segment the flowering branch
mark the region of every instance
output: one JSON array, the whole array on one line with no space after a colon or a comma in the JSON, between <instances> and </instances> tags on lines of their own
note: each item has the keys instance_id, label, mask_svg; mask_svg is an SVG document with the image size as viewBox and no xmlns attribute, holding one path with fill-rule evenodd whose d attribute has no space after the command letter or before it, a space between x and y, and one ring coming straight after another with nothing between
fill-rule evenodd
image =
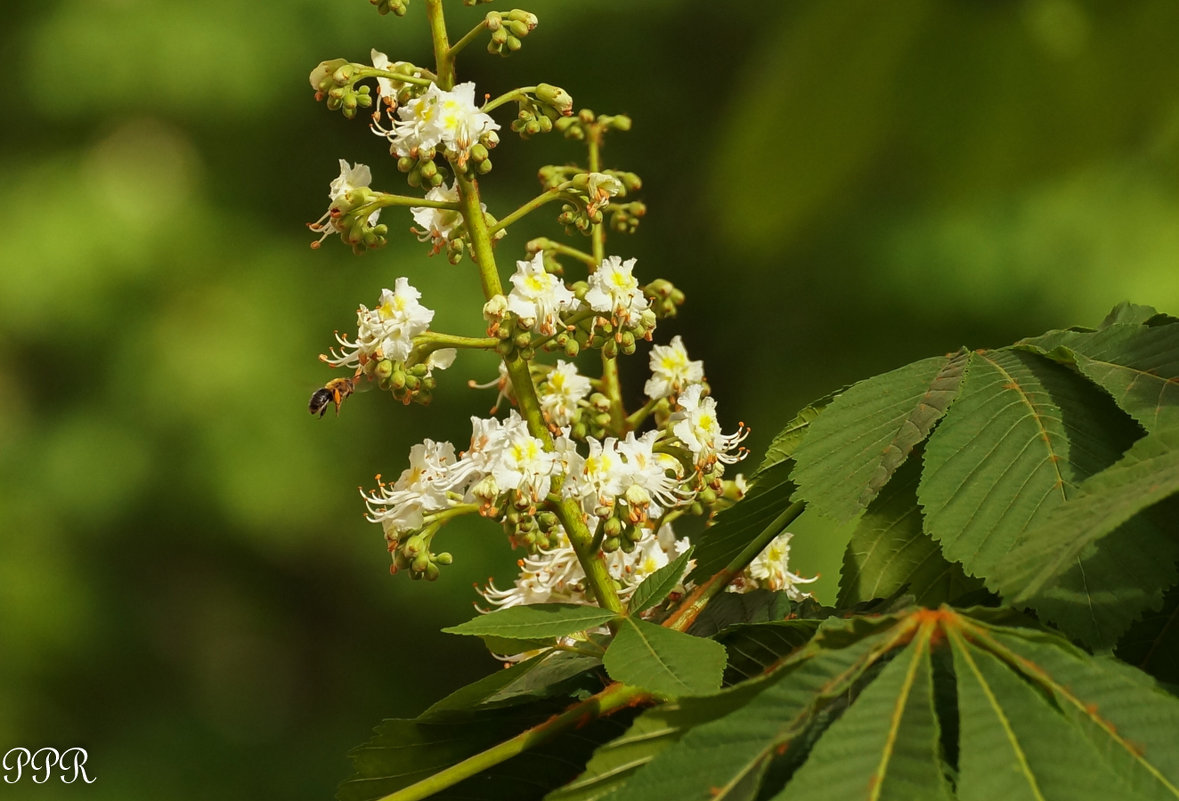
<instances>
[{"instance_id":1,"label":"flowering branch","mask_svg":"<svg viewBox=\"0 0 1179 801\"><path fill-rule=\"evenodd\" d=\"M381 481L364 495L368 520L382 527L395 571L408 570L414 578L436 579L453 557L431 550L443 525L456 516L476 513L501 525L511 546L527 550L512 588L483 587L479 592L494 607L557 601L596 605L620 614L638 585L691 547L671 526L684 515L709 516L739 495L743 481L724 472L744 457L745 427L724 434L700 361L691 361L680 338L650 346L645 398L634 413L626 410L619 360L651 341L659 321L675 314L684 294L663 278L639 283L634 260L607 254L607 231L631 232L645 210L640 201L619 201L642 187L638 175L602 165L605 133L630 129L629 117L573 110L572 99L563 89L542 83L513 89L480 106L473 82L456 84L454 58L483 28L492 32L491 51L511 51L537 22L527 11L494 12L451 47L440 0L425 0L436 64L434 73L372 50L372 68L338 59L321 63L310 75L317 96L348 115L379 100L370 129L387 140L397 169L422 197L373 190L370 168L340 160L340 174L330 185L328 211L310 227L324 239L335 233L357 253L384 246L389 226L378 218L386 209L408 208L413 219L412 233L455 265L469 256L480 278L486 337L461 336L429 330L434 314L405 276L383 291L375 308L358 307L355 335L336 333L336 345L319 358L347 375L327 382L308 405L314 415L341 406L354 391L372 383L403 403L429 403L436 388L435 371L449 368L462 350L494 350L501 358L500 374L492 384L512 405L505 417L472 418L469 447L426 439L410 448L409 465L395 481ZM586 145L586 163L540 167L541 194L499 219L487 211L480 183L492 170L491 152L499 143L500 126L488 113L512 102L519 108L509 128L524 140L553 129ZM562 201L557 221L589 238L588 251L543 237L530 240L510 277L500 274L494 246L507 229L554 199ZM694 598L701 604L730 583L741 590L762 586L793 591L782 541L772 566L760 550L745 555L755 573L736 577L746 564L732 564L727 579L710 582ZM581 375L576 358L596 348L600 375ZM584 279L565 278L561 256L585 265ZM683 597L692 587L668 588L668 597ZM375 77L377 94L355 82ZM566 357L546 364L545 352Z\"/></svg>"}]
</instances>

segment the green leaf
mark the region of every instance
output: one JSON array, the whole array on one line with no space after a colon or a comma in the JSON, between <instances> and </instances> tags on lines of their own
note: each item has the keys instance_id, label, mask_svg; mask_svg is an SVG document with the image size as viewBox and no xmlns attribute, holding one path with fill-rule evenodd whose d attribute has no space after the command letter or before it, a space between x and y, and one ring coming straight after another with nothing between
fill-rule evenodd
<instances>
[{"instance_id":1,"label":"green leaf","mask_svg":"<svg viewBox=\"0 0 1179 801\"><path fill-rule=\"evenodd\" d=\"M1179 585L1175 585L1167 592L1161 609L1145 615L1131 627L1118 643L1116 653L1119 658L1151 675L1160 681L1179 686Z\"/></svg>"},{"instance_id":2,"label":"green leaf","mask_svg":"<svg viewBox=\"0 0 1179 801\"><path fill-rule=\"evenodd\" d=\"M925 530L941 543L946 558L962 563L968 574L987 576L1024 531L1043 522L1051 511L1076 493L1080 482L1113 463L1141 432L1115 407L1106 395L1068 369L1032 354L1010 350L972 352L966 378L952 412L945 417L926 445L923 475L916 494L925 513Z\"/></svg>"},{"instance_id":3,"label":"green leaf","mask_svg":"<svg viewBox=\"0 0 1179 801\"><path fill-rule=\"evenodd\" d=\"M790 505L790 495L795 490L790 478L791 463L783 462L761 473L744 499L717 515L715 524L706 529L697 542L695 553L697 565L689 577L699 583L724 568L748 546L750 542L774 523Z\"/></svg>"},{"instance_id":4,"label":"green leaf","mask_svg":"<svg viewBox=\"0 0 1179 801\"><path fill-rule=\"evenodd\" d=\"M724 685L730 686L761 675L772 669L782 658L796 652L810 641L820 624L818 619L795 619L755 624L743 624L729 627L716 637L729 654L724 676Z\"/></svg>"},{"instance_id":5,"label":"green leaf","mask_svg":"<svg viewBox=\"0 0 1179 801\"><path fill-rule=\"evenodd\" d=\"M1090 741L1040 693L996 657L954 638L952 642L958 689L960 730L959 797L963 801L1003 798L1036 800L1047 798L1131 798L1130 787L1104 763Z\"/></svg>"},{"instance_id":6,"label":"green leaf","mask_svg":"<svg viewBox=\"0 0 1179 801\"><path fill-rule=\"evenodd\" d=\"M829 394L803 408L775 437L769 446L762 462L754 473L753 478L775 466L792 459L796 448L802 441L814 420L847 388Z\"/></svg>"},{"instance_id":7,"label":"green leaf","mask_svg":"<svg viewBox=\"0 0 1179 801\"><path fill-rule=\"evenodd\" d=\"M1052 776L1054 784L1073 784L1077 776L1088 776L1087 786L1075 788L1075 799L1179 799L1179 750L1173 746L1179 726L1179 699L1160 690L1150 677L1110 657L1092 656L1048 632L977 623L973 642L995 656L959 671L959 696L970 683L1000 699L1010 734L1002 735L1008 749L1015 742L1035 743L1027 749L1035 758L1035 776ZM994 716L995 702L976 697L969 711L964 704L961 713L963 730L971 717L978 717L973 726L987 727L986 716ZM1105 772L1116 774L1125 788L1106 795L1101 788L1109 785ZM992 732L979 746L983 749L998 748ZM1087 741L1090 747L1081 747L1062 722ZM987 787L987 769L974 778ZM962 782L967 782L966 768L962 767ZM967 738L963 731L963 762ZM999 793L975 797L1003 797Z\"/></svg>"},{"instance_id":8,"label":"green leaf","mask_svg":"<svg viewBox=\"0 0 1179 801\"><path fill-rule=\"evenodd\" d=\"M1119 406L1150 432L1179 424L1179 325L1139 325L1117 324L1096 332L1058 332L1028 341L1026 345L1062 363L1071 364L1086 377L1106 390Z\"/></svg>"},{"instance_id":9,"label":"green leaf","mask_svg":"<svg viewBox=\"0 0 1179 801\"><path fill-rule=\"evenodd\" d=\"M1028 605L1078 639L1094 647L1111 647L1139 614L1162 603L1163 590L1175 583L1179 544L1172 531L1160 530L1142 511L1179 492L1179 428L1142 437L1117 463L1081 483L1075 496L1052 511L1042 523L1024 531L1009 554L997 565L992 576L993 584L1012 602Z\"/></svg>"},{"instance_id":10,"label":"green leaf","mask_svg":"<svg viewBox=\"0 0 1179 801\"><path fill-rule=\"evenodd\" d=\"M859 383L842 393L810 427L809 432L793 454L797 464L793 476L799 487L795 497L803 499L821 513L845 521L862 512L909 456L915 446L923 441L957 396L969 355L964 350L952 356L928 358Z\"/></svg>"},{"instance_id":11,"label":"green leaf","mask_svg":"<svg viewBox=\"0 0 1179 801\"><path fill-rule=\"evenodd\" d=\"M690 548L673 561L653 572L634 591L629 602L629 614L635 615L660 603L679 585L683 577L694 549Z\"/></svg>"},{"instance_id":12,"label":"green leaf","mask_svg":"<svg viewBox=\"0 0 1179 801\"><path fill-rule=\"evenodd\" d=\"M618 630L603 659L607 671L614 680L673 698L686 695L702 695L714 692L720 688L726 656L724 647L715 641L686 634L633 618L620 618Z\"/></svg>"},{"instance_id":13,"label":"green leaf","mask_svg":"<svg viewBox=\"0 0 1179 801\"><path fill-rule=\"evenodd\" d=\"M931 632L926 632L895 657L856 699L849 709L824 732L809 757L774 801L842 801L860 797L888 801L949 801L953 796L945 780L939 757L939 729L935 714L930 647Z\"/></svg>"},{"instance_id":14,"label":"green leaf","mask_svg":"<svg viewBox=\"0 0 1179 801\"><path fill-rule=\"evenodd\" d=\"M707 605L689 629L689 633L704 637L711 637L728 627L740 624L778 621L790 617L811 616L802 609L804 604L809 606L814 602L807 599L801 602L792 601L785 592L758 589L745 593L726 592L718 594Z\"/></svg>"},{"instance_id":15,"label":"green leaf","mask_svg":"<svg viewBox=\"0 0 1179 801\"><path fill-rule=\"evenodd\" d=\"M893 479L867 509L849 540L844 556L837 606L846 607L875 598L888 597L902 590L912 595L917 603L928 607L949 602L982 588L981 581L967 576L958 563L949 562L942 554L940 546L924 531L922 513L917 501L916 491L921 475L921 465L919 459L912 459L899 469Z\"/></svg>"},{"instance_id":16,"label":"green leaf","mask_svg":"<svg viewBox=\"0 0 1179 801\"><path fill-rule=\"evenodd\" d=\"M1153 307L1123 301L1113 308L1100 325L1099 329L1104 329L1116 324L1156 324L1160 321L1172 321L1176 319L1160 313Z\"/></svg>"},{"instance_id":17,"label":"green leaf","mask_svg":"<svg viewBox=\"0 0 1179 801\"><path fill-rule=\"evenodd\" d=\"M545 797L545 801L594 801L612 792L625 783L634 772L649 762L659 753L677 741L689 729L720 717L747 703L761 687L747 685L706 697L686 697L678 701L659 705L642 713L624 734L600 746L586 765L586 770L577 779Z\"/></svg>"},{"instance_id":18,"label":"green leaf","mask_svg":"<svg viewBox=\"0 0 1179 801\"><path fill-rule=\"evenodd\" d=\"M648 801L655 798L682 801L732 801L755 798L768 764L798 737L802 736L821 707L844 697L850 686L873 664L893 640L895 619L882 617L871 620L825 620L815 641L765 680L764 688L753 700L725 716L692 728L676 743L666 748L610 797L610 801Z\"/></svg>"},{"instance_id":19,"label":"green leaf","mask_svg":"<svg viewBox=\"0 0 1179 801\"><path fill-rule=\"evenodd\" d=\"M570 695L576 679L584 677L602 661L590 656L562 651L550 650L527 660L495 672L453 692L430 707L417 718L421 722L439 721L459 716L465 716L478 709L489 709L526 703L542 698Z\"/></svg>"},{"instance_id":20,"label":"green leaf","mask_svg":"<svg viewBox=\"0 0 1179 801\"><path fill-rule=\"evenodd\" d=\"M596 628L609 622L617 616L613 613L595 606L572 604L535 604L510 607L484 614L458 625L441 629L446 633L541 642Z\"/></svg>"}]
</instances>

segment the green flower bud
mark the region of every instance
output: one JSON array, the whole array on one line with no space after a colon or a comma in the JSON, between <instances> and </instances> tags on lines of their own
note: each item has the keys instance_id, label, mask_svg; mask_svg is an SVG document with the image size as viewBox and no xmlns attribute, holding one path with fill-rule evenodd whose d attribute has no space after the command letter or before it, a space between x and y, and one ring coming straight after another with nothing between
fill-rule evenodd
<instances>
[{"instance_id":1,"label":"green flower bud","mask_svg":"<svg viewBox=\"0 0 1179 801\"><path fill-rule=\"evenodd\" d=\"M392 361L388 359L381 359L376 365L373 371L373 376L379 380L386 380L390 378L394 371L394 366Z\"/></svg>"},{"instance_id":2,"label":"green flower bud","mask_svg":"<svg viewBox=\"0 0 1179 801\"><path fill-rule=\"evenodd\" d=\"M549 84L539 84L536 88L536 98L563 116L573 112L573 96L560 87Z\"/></svg>"},{"instance_id":3,"label":"green flower bud","mask_svg":"<svg viewBox=\"0 0 1179 801\"><path fill-rule=\"evenodd\" d=\"M453 564L453 557L451 553L447 552L436 554L434 558L435 563L445 566Z\"/></svg>"},{"instance_id":4,"label":"green flower bud","mask_svg":"<svg viewBox=\"0 0 1179 801\"><path fill-rule=\"evenodd\" d=\"M321 62L310 74L309 79L312 88L318 93L327 92L335 82L332 76L344 65L348 63L347 59L338 58Z\"/></svg>"},{"instance_id":5,"label":"green flower bud","mask_svg":"<svg viewBox=\"0 0 1179 801\"><path fill-rule=\"evenodd\" d=\"M369 0L372 5L376 6L379 14L386 15L391 12L396 16L403 16L407 13L408 0Z\"/></svg>"}]
</instances>

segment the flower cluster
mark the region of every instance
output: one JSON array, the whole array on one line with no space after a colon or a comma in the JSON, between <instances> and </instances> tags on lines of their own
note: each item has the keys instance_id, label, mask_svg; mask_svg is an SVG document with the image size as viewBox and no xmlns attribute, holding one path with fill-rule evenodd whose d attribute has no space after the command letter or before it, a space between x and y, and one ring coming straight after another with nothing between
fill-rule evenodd
<instances>
[{"instance_id":1,"label":"flower cluster","mask_svg":"<svg viewBox=\"0 0 1179 801\"><path fill-rule=\"evenodd\" d=\"M403 277L398 277L393 290L383 289L376 307L371 310L361 303L357 311L357 334L354 340L336 331L335 337L340 348L330 348L329 354L321 354L319 359L333 367L352 369L358 378L363 375L378 382L405 403L415 400L427 402L434 383L432 375L434 369L447 369L454 361L458 352L452 348L432 350L419 360L412 359L416 337L426 332L436 312L419 303L421 293Z\"/></svg>"},{"instance_id":2,"label":"flower cluster","mask_svg":"<svg viewBox=\"0 0 1179 801\"><path fill-rule=\"evenodd\" d=\"M764 589L783 592L792 600L801 601L810 594L800 589L798 585L811 583L817 580L818 576L805 578L789 570L790 541L793 535L786 531L771 541L762 551L726 589L731 592L747 592L756 589Z\"/></svg>"},{"instance_id":3,"label":"flower cluster","mask_svg":"<svg viewBox=\"0 0 1179 801\"><path fill-rule=\"evenodd\" d=\"M377 224L380 213L380 207L365 214L364 208L371 198L372 192L369 186L372 180L370 168L366 165L357 163L350 167L345 159L339 159L340 175L331 182L329 189L330 206L328 210L316 222L307 224L311 230L322 235L311 247L317 249L329 235L338 234L356 249L363 247L375 247L383 244L387 226Z\"/></svg>"},{"instance_id":4,"label":"flower cluster","mask_svg":"<svg viewBox=\"0 0 1179 801\"><path fill-rule=\"evenodd\" d=\"M475 84L453 82L452 62L432 72L372 50L372 67L339 59L321 63L310 76L317 95L350 115L380 99L370 128L385 139L410 187L422 190L411 197L373 192L369 167L340 161L340 176L330 184L330 210L310 228L325 237L336 232L357 251L383 240L382 207L409 208L415 236L455 263L469 250L485 289L486 338L431 332L434 315L405 277L382 292L375 308L358 307L356 336L336 334L336 345L321 360L351 373L315 393L308 409L320 415L330 402L339 405L361 383L374 382L404 402L427 402L435 386L432 371L451 366L459 347L493 351L501 357L499 377L492 384L513 406L505 416L471 417L471 438L465 449L427 438L410 448L407 466L393 482L377 478L377 488L363 492L367 520L382 527L394 570L433 580L452 557L433 548L441 527L457 516L475 514L498 522L512 546L526 550L519 575L506 590L489 583L480 592L490 608L553 601L623 605L642 581L690 547L673 529L681 516L708 516L743 493L743 479L725 471L745 457L746 427L725 433L700 360L692 360L680 337L650 347L644 403L627 411L616 357L633 354L641 341L651 342L658 321L674 315L684 295L662 278L643 284L635 274L636 259L604 254L607 231L632 231L646 207L629 197L642 187L637 174L600 167L600 148L605 132L628 130L630 118L573 111L572 97L548 83L522 88L477 105ZM554 129L589 148L588 167L569 164L540 168L541 195L498 220L485 212L477 178L487 173L500 126L487 112L510 102L520 108L511 128L525 138ZM508 228L553 199L563 204L556 221L591 238L587 251L545 238L534 239L506 282L498 271L493 244ZM788 570L789 533L776 538L733 584L736 591L765 588L802 598L805 579ZM527 11L487 16L494 50L511 51L537 22ZM600 350L601 378L582 375L575 360L587 350ZM566 260L588 266L579 278L566 279ZM566 358L546 365L536 358L541 351L561 351ZM376 79L376 98L358 81Z\"/></svg>"},{"instance_id":5,"label":"flower cluster","mask_svg":"<svg viewBox=\"0 0 1179 801\"><path fill-rule=\"evenodd\" d=\"M444 150L449 158L463 168L474 144L481 142L487 147L493 147L498 141L495 132L501 127L489 115L481 111L475 103L475 84L470 82L457 85L451 90L442 90L432 82L425 92L396 109L398 119L390 130L374 124L374 132L389 139L391 153L399 157L417 158L440 147Z\"/></svg>"}]
</instances>

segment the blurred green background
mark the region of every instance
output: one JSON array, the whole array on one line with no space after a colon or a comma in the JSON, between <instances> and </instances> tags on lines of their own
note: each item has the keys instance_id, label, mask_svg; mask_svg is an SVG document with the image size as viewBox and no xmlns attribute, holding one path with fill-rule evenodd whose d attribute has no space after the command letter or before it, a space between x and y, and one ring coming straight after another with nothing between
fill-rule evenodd
<instances>
[{"instance_id":1,"label":"blurred green background","mask_svg":"<svg viewBox=\"0 0 1179 801\"><path fill-rule=\"evenodd\" d=\"M495 667L477 643L437 633L472 614L472 583L512 577L514 558L494 526L455 527L442 535L457 561L433 587L389 576L380 529L364 522L357 487L401 472L409 445L427 436L464 442L470 414L486 414L493 394L467 391L465 380L494 378L494 362L465 356L444 376L433 408L404 408L374 392L353 398L339 418L310 419L306 398L331 375L314 357L400 274L420 288L440 330L480 333L478 286L469 262L452 268L408 235L409 214L388 212L390 247L357 259L334 239L314 253L304 224L322 214L338 157L372 164L377 188L402 188L381 140L314 103L306 76L319 60L341 56L365 62L373 45L400 59L429 63L421 2L404 19L382 18L363 0L174 3L161 0L24 0L7 4L0 49L8 74L0 159L0 532L0 747L86 746L94 785L5 785L4 798L326 799L349 770L343 755L384 716L406 715ZM1053 327L1095 323L1125 298L1179 313L1179 4L1036 0L936 3L931 0L709 3L691 0L520 0L542 20L519 54L505 61L471 49L459 73L491 94L544 80L566 87L579 106L633 115L633 133L609 141L606 162L642 174L650 213L635 238L612 237L609 251L638 258L642 278L668 277L687 292L688 304L660 335L683 334L693 358L703 358L727 430L748 422L755 458L796 408L838 386L961 345L994 346ZM537 166L582 157L570 142L504 137L484 192L499 216L533 193ZM820 522L801 520L794 546L794 569L823 575L820 597L832 599L841 544ZM547 211L498 246L504 268L520 257L524 238L558 232ZM461 34L486 12L453 4L450 27ZM628 365L631 392L641 391L645 358Z\"/></svg>"}]
</instances>

